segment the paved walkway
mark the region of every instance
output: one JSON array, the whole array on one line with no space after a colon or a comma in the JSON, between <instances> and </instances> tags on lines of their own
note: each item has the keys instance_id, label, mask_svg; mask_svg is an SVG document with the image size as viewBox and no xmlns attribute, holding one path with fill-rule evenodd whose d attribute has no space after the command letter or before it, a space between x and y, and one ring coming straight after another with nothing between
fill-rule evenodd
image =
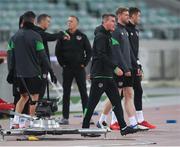
<instances>
[{"instance_id":1,"label":"paved walkway","mask_svg":"<svg viewBox=\"0 0 180 147\"><path fill-rule=\"evenodd\" d=\"M5 141L1 142L0 146L142 146L140 145L147 146L180 146L180 124L179 126L180 120L180 107L179 98L177 97L172 99L168 98L164 99L160 98L157 102L154 98L149 100L147 104L146 100L145 105L144 113L146 119L157 125L157 129L152 130L144 132L141 132L123 137L120 135L119 131L115 131L108 133L106 138L102 136L98 138L84 138L79 135L71 135L49 136L41 136L41 141L18 141L15 139L19 138L24 139L18 136L9 137L5 137ZM76 128L80 128L81 126L82 118L75 114L70 116L70 122L71 122L69 126L63 126L61 127ZM0 122L5 129L8 125L7 120L1 120ZM176 120L178 123L170 124L165 122L168 120ZM99 116L93 116L94 121L97 122ZM167 102L169 101L175 101L177 105ZM154 104L156 106L153 106L153 102ZM95 127L94 125L90 127ZM148 107L148 103L150 104Z\"/></svg>"}]
</instances>

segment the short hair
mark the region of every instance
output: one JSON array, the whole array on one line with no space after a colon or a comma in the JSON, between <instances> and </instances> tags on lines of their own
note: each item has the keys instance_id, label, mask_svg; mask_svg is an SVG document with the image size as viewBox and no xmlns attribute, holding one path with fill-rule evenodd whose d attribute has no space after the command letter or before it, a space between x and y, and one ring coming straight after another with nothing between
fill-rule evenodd
<instances>
[{"instance_id":1,"label":"short hair","mask_svg":"<svg viewBox=\"0 0 180 147\"><path fill-rule=\"evenodd\" d=\"M113 14L111 13L106 13L102 15L102 23L108 20L110 16L111 17L115 17L113 18L117 17Z\"/></svg>"},{"instance_id":2,"label":"short hair","mask_svg":"<svg viewBox=\"0 0 180 147\"><path fill-rule=\"evenodd\" d=\"M124 12L129 11L129 9L127 8L123 8L121 7L117 9L116 12L116 16L123 13Z\"/></svg>"},{"instance_id":3,"label":"short hair","mask_svg":"<svg viewBox=\"0 0 180 147\"><path fill-rule=\"evenodd\" d=\"M34 12L32 11L28 11L24 13L23 16L23 21L26 22L33 22L36 16Z\"/></svg>"},{"instance_id":4,"label":"short hair","mask_svg":"<svg viewBox=\"0 0 180 147\"><path fill-rule=\"evenodd\" d=\"M130 7L129 10L129 14L130 18L133 14L137 14L139 11L141 13L140 9L136 7Z\"/></svg>"},{"instance_id":5,"label":"short hair","mask_svg":"<svg viewBox=\"0 0 180 147\"><path fill-rule=\"evenodd\" d=\"M51 16L47 14L40 14L37 18L37 23L41 23L40 22L48 17L51 18Z\"/></svg>"},{"instance_id":6,"label":"short hair","mask_svg":"<svg viewBox=\"0 0 180 147\"><path fill-rule=\"evenodd\" d=\"M19 28L21 28L21 24L23 23L23 16L22 14L19 18Z\"/></svg>"},{"instance_id":7,"label":"short hair","mask_svg":"<svg viewBox=\"0 0 180 147\"><path fill-rule=\"evenodd\" d=\"M76 19L79 24L79 18L78 17L74 15L70 15L69 17L72 17Z\"/></svg>"}]
</instances>

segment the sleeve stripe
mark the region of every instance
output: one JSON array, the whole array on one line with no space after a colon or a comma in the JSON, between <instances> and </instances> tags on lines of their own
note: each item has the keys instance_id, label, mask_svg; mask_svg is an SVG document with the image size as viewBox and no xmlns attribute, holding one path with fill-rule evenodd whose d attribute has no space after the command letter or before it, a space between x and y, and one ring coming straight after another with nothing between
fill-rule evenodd
<instances>
[{"instance_id":1,"label":"sleeve stripe","mask_svg":"<svg viewBox=\"0 0 180 147\"><path fill-rule=\"evenodd\" d=\"M112 45L119 45L119 43L116 39L112 38L111 37Z\"/></svg>"},{"instance_id":2,"label":"sleeve stripe","mask_svg":"<svg viewBox=\"0 0 180 147\"><path fill-rule=\"evenodd\" d=\"M10 50L12 50L14 47L14 43L11 41L9 41L7 49Z\"/></svg>"},{"instance_id":3,"label":"sleeve stripe","mask_svg":"<svg viewBox=\"0 0 180 147\"><path fill-rule=\"evenodd\" d=\"M38 41L36 43L36 50L39 51L44 50L44 46L42 42Z\"/></svg>"}]
</instances>

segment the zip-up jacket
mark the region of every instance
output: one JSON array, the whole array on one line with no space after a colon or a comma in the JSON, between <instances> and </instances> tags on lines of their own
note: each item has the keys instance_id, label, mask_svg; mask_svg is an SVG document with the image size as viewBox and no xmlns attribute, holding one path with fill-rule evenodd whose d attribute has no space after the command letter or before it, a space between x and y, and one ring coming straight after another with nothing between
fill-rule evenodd
<instances>
[{"instance_id":1,"label":"zip-up jacket","mask_svg":"<svg viewBox=\"0 0 180 147\"><path fill-rule=\"evenodd\" d=\"M86 35L80 31L78 30L76 30L76 32L72 34L67 30L66 31L70 36L70 40L66 40L60 39L58 40L56 45L55 54L59 63L62 67L67 66L73 67L77 67L83 64L85 66L87 65L91 57L91 46L89 41Z\"/></svg>"},{"instance_id":2,"label":"zip-up jacket","mask_svg":"<svg viewBox=\"0 0 180 147\"><path fill-rule=\"evenodd\" d=\"M46 65L47 70L51 73L53 73L48 58L44 49L44 46L42 42L41 36L33 30L34 25L31 23L24 23L24 27L16 32L14 36L11 38L8 44L8 67L9 71L13 71L15 77L23 77L27 78L31 77L40 76L41 74L41 68L40 64L41 62L45 68Z\"/></svg>"},{"instance_id":3,"label":"zip-up jacket","mask_svg":"<svg viewBox=\"0 0 180 147\"><path fill-rule=\"evenodd\" d=\"M136 59L138 60L139 46L139 30L135 27L137 26L133 25L130 21L126 26L126 30L128 31L129 37L130 42L132 50Z\"/></svg>"},{"instance_id":4,"label":"zip-up jacket","mask_svg":"<svg viewBox=\"0 0 180 147\"><path fill-rule=\"evenodd\" d=\"M32 29L35 31L39 34L40 34L41 37L43 41L44 47L49 59L50 59L49 49L48 44L48 42L52 41L56 41L58 39L63 39L64 35L64 32L60 31L61 32L57 33L52 34L44 31L47 31L43 29L40 27L36 26Z\"/></svg>"},{"instance_id":5,"label":"zip-up jacket","mask_svg":"<svg viewBox=\"0 0 180 147\"><path fill-rule=\"evenodd\" d=\"M135 57L136 61L140 60L139 59L138 54L139 56L139 31L136 27L135 25L130 22L126 25L126 30L128 31L130 44L132 49L132 51Z\"/></svg>"},{"instance_id":6,"label":"zip-up jacket","mask_svg":"<svg viewBox=\"0 0 180 147\"><path fill-rule=\"evenodd\" d=\"M95 36L93 44L93 56L92 61L91 74L91 78L98 78L102 77L112 78L113 76L113 72L116 67L117 67L112 61L112 41L111 37L112 37L110 32L106 30L105 29L102 25L98 27L97 27L95 31Z\"/></svg>"},{"instance_id":7,"label":"zip-up jacket","mask_svg":"<svg viewBox=\"0 0 180 147\"><path fill-rule=\"evenodd\" d=\"M124 73L125 72L129 71L133 69L133 67L138 68L138 66L135 58L131 48L130 42L128 37L128 33L125 27L125 26L122 25L118 23L115 30L112 34L113 39L117 41L120 44L117 46L118 45L114 46L113 47L113 61L118 64L119 67L123 69Z\"/></svg>"},{"instance_id":8,"label":"zip-up jacket","mask_svg":"<svg viewBox=\"0 0 180 147\"><path fill-rule=\"evenodd\" d=\"M48 42L57 40L58 39L62 39L64 36L64 32L60 31L59 33L50 34L52 33L45 32L45 30L40 27L36 26L34 26L33 29L35 31L39 34L40 34L41 37L44 45L45 50L49 60L50 62L50 55L49 51ZM47 70L45 66L44 68L41 64L42 68L41 66L42 70L42 73L46 73L46 75L48 71Z\"/></svg>"}]
</instances>

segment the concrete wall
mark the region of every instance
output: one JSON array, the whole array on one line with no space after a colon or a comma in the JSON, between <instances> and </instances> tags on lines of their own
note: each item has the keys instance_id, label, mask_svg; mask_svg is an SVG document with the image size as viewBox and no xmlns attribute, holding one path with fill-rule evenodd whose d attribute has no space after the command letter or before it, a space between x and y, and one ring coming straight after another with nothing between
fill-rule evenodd
<instances>
[{"instance_id":1,"label":"concrete wall","mask_svg":"<svg viewBox=\"0 0 180 147\"><path fill-rule=\"evenodd\" d=\"M140 59L142 63L144 71L145 77L145 79L154 79L152 80L162 79L166 80L167 79L180 79L180 74L179 76L180 70L180 65L179 67L180 61L180 45L178 40L176 41L155 40L154 40L141 40L140 43Z\"/></svg>"},{"instance_id":2,"label":"concrete wall","mask_svg":"<svg viewBox=\"0 0 180 147\"><path fill-rule=\"evenodd\" d=\"M180 54L180 45L179 40L173 41L175 40L140 40L140 53L139 57L141 62L143 66L145 78L147 80L163 80L176 79L180 79ZM50 46L50 51L53 56L54 54L55 43L51 43ZM57 68L59 67L57 66L56 66ZM89 69L86 70L89 71Z\"/></svg>"},{"instance_id":3,"label":"concrete wall","mask_svg":"<svg viewBox=\"0 0 180 147\"><path fill-rule=\"evenodd\" d=\"M0 98L2 98L8 101L9 102L13 102L14 98L13 100L12 91L12 86L6 82L7 72L7 65L8 64L4 63L0 65Z\"/></svg>"},{"instance_id":4,"label":"concrete wall","mask_svg":"<svg viewBox=\"0 0 180 147\"><path fill-rule=\"evenodd\" d=\"M144 72L144 79L147 80L180 80L180 44L178 40L176 41L155 40L154 40L140 40L140 60L143 66ZM8 64L4 63L0 65L0 97L4 98L10 102L14 101L13 100L12 93L12 87L6 82L7 70L7 65ZM62 70L57 63L53 62L53 67L55 70L58 79L62 84L62 79L61 74L62 76ZM55 43L51 43L50 46L50 51L52 55L54 55L54 51ZM89 72L89 69L86 70Z\"/></svg>"}]
</instances>

